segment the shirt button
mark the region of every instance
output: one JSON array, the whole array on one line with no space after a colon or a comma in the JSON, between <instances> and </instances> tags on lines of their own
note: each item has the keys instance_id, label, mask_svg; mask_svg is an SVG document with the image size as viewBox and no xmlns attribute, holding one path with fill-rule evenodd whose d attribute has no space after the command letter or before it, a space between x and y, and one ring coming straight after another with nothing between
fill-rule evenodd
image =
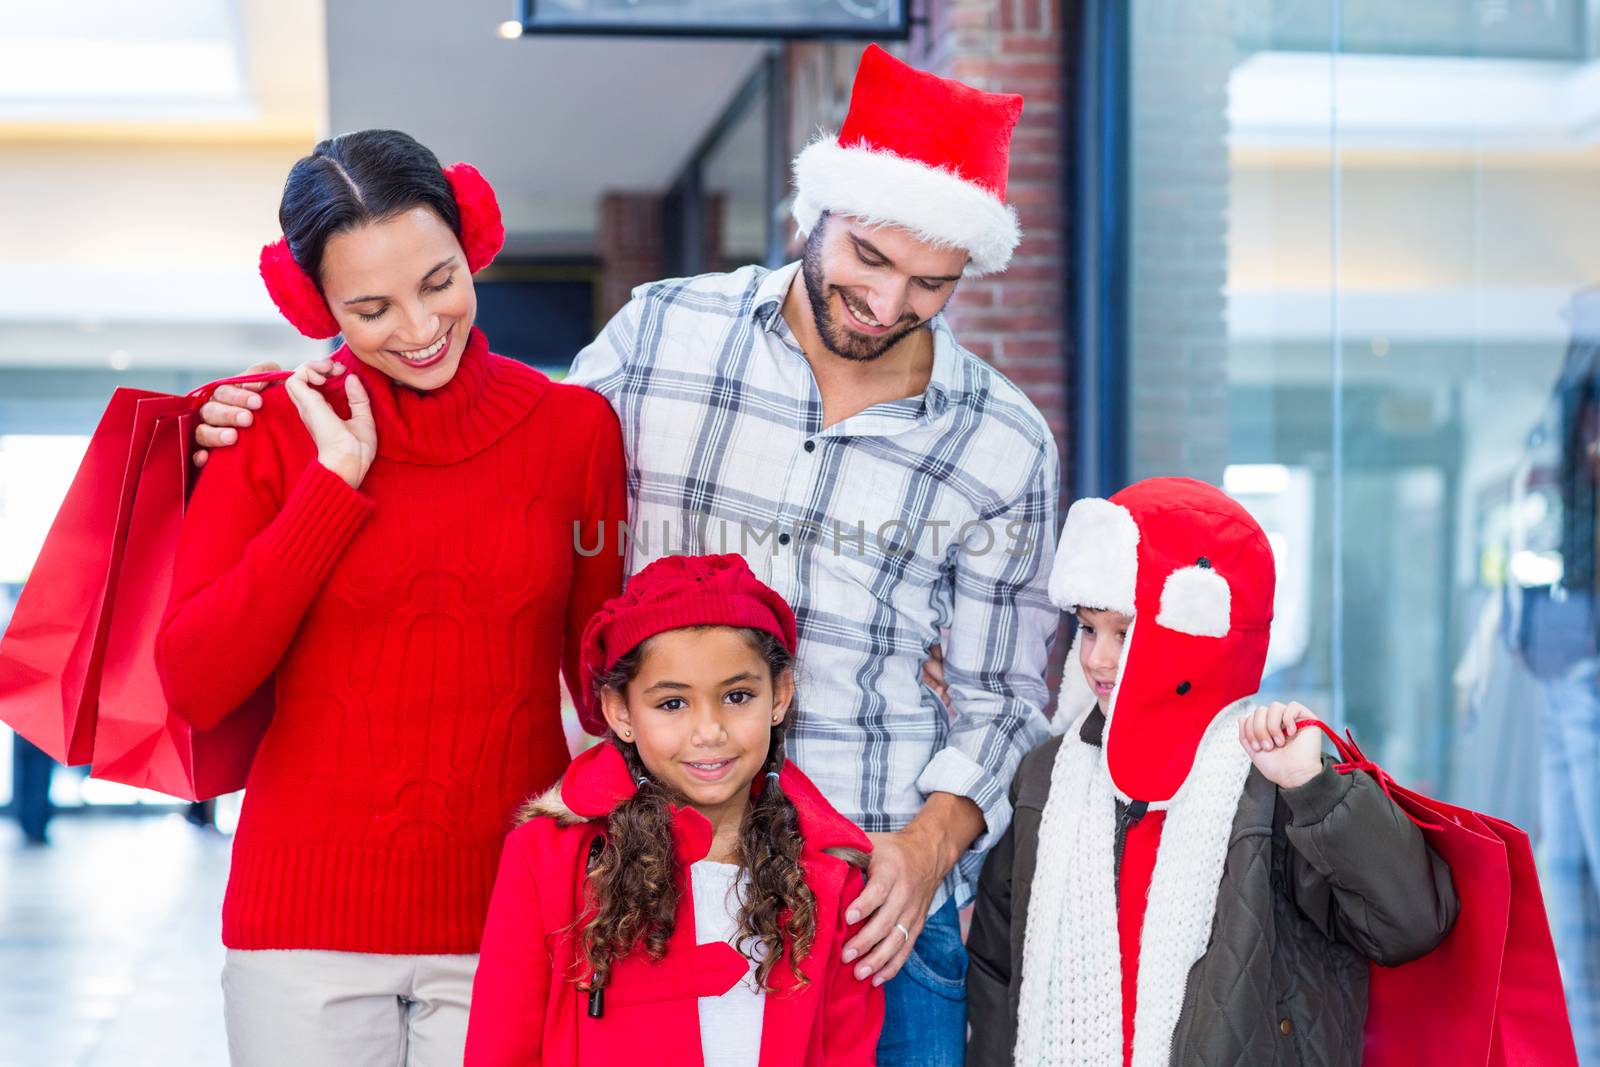
<instances>
[{"instance_id":1,"label":"shirt button","mask_svg":"<svg viewBox=\"0 0 1600 1067\"><path fill-rule=\"evenodd\" d=\"M805 451L809 453L814 452L816 448L816 444L814 440L807 440L804 445Z\"/></svg>"},{"instance_id":2,"label":"shirt button","mask_svg":"<svg viewBox=\"0 0 1600 1067\"><path fill-rule=\"evenodd\" d=\"M786 546L789 544L791 539L789 533L781 533L778 539L778 544Z\"/></svg>"},{"instance_id":3,"label":"shirt button","mask_svg":"<svg viewBox=\"0 0 1600 1067\"><path fill-rule=\"evenodd\" d=\"M1291 1035L1293 1030L1293 1026L1289 1018L1285 1018L1280 1021L1279 1028L1281 1033L1286 1036Z\"/></svg>"}]
</instances>

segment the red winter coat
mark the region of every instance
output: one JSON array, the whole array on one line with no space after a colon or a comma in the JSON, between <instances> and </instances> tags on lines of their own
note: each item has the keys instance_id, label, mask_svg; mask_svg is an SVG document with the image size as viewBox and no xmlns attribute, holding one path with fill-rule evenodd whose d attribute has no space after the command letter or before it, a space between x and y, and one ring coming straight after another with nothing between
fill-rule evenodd
<instances>
[{"instance_id":1,"label":"red winter coat","mask_svg":"<svg viewBox=\"0 0 1600 1067\"><path fill-rule=\"evenodd\" d=\"M571 765L559 786L533 804L533 818L508 835L492 899L473 991L465 1060L467 1067L563 1067L649 1064L702 1067L698 997L722 995L749 972L749 961L726 942L697 944L688 866L706 856L713 838L710 823L692 808L676 809L674 830L681 871L678 919L664 959L653 963L642 951L617 963L604 994L604 1012L598 1020L587 1015L588 995L575 987L580 955L572 932L582 913L589 852L613 808L636 790L620 754L607 743L586 751ZM787 960L772 971L773 990L766 995L759 1059L763 1067L872 1066L883 1015L882 990L855 979L839 956L851 932L843 916L864 883L859 870L826 849L870 849L865 833L837 812L792 762L781 771L781 785L796 807L804 846L801 862L818 911L814 947L800 965L810 983L797 993Z\"/></svg>"}]
</instances>

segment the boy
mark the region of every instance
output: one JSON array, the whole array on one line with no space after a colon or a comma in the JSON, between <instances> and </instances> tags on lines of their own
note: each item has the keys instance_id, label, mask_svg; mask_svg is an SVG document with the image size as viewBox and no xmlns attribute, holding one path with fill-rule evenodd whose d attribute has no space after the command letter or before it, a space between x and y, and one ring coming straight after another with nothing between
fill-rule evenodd
<instances>
[{"instance_id":1,"label":"boy","mask_svg":"<svg viewBox=\"0 0 1600 1067\"><path fill-rule=\"evenodd\" d=\"M1275 578L1267 537L1245 510L1215 488L1186 478L1139 482L1108 500L1080 500L1068 515L1050 580L1051 599L1081 622L1055 719L1066 731L1027 755L1011 788L1016 821L985 862L969 938L970 1066L1007 1063L1151 1067L1283 1064L1356 1065L1361 1060L1368 960L1393 965L1424 955L1448 933L1458 906L1447 867L1369 775L1339 775L1321 755L1320 733L1298 725L1312 713L1298 704L1251 707L1266 656Z\"/></svg>"}]
</instances>

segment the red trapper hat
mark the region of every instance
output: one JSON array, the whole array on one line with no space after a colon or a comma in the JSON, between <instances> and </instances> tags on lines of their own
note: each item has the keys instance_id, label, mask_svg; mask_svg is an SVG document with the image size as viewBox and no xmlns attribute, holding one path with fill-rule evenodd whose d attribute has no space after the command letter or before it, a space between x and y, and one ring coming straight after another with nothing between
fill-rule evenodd
<instances>
[{"instance_id":1,"label":"red trapper hat","mask_svg":"<svg viewBox=\"0 0 1600 1067\"><path fill-rule=\"evenodd\" d=\"M1068 511L1048 587L1052 600L1066 611L1084 607L1133 615L1108 713L1103 741L1111 781L1123 799L1164 806L1185 783L1203 734L1219 712L1258 691L1267 652L1276 578L1272 551L1263 530L1243 507L1213 486L1186 478L1154 478L1130 486L1108 499L1081 499ZM1094 700L1078 667L1075 643L1057 714L1070 722Z\"/></svg>"}]
</instances>

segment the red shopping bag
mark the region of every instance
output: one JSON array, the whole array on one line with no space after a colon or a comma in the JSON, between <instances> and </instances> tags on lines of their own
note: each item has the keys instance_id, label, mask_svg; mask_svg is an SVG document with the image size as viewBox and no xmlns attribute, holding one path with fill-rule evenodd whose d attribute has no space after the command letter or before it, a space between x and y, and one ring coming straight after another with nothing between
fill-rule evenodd
<instances>
[{"instance_id":1,"label":"red shopping bag","mask_svg":"<svg viewBox=\"0 0 1600 1067\"><path fill-rule=\"evenodd\" d=\"M184 509L193 476L188 453L198 404L195 398L162 397L141 399L138 407L149 410L153 425L139 469L115 590L115 606L107 633L94 738L91 777L147 788L188 800L202 800L243 788L257 747L272 717L271 681L209 731L197 730L169 711L155 662L156 639L171 590Z\"/></svg>"},{"instance_id":2,"label":"red shopping bag","mask_svg":"<svg viewBox=\"0 0 1600 1067\"><path fill-rule=\"evenodd\" d=\"M101 660L112 606L113 582L120 560L138 470L152 428L151 412L137 409L141 399L171 399L136 389L118 389L112 396L30 574L0 644L0 720L65 765L90 762Z\"/></svg>"},{"instance_id":3,"label":"red shopping bag","mask_svg":"<svg viewBox=\"0 0 1600 1067\"><path fill-rule=\"evenodd\" d=\"M133 780L139 749L158 770L136 784L172 784L178 797L236 779L237 774L211 774L216 749L233 752L246 743L260 711L239 716L241 722L198 742L176 740L182 731L166 726L167 710L158 681L152 689L154 632L167 601L177 532L188 487L187 435L196 411L218 385L286 379L286 372L228 378L181 397L133 389L116 389L48 535L0 644L0 719L62 763L77 764L105 760L113 780ZM153 742L147 730L140 746L124 723L161 721L167 741ZM96 738L108 691L117 709L107 738ZM191 755L176 757L179 766L200 767L186 780L169 773L175 753L186 749ZM155 477L149 498L140 506L138 491L147 472ZM123 573L128 543L136 545L136 567L125 577ZM110 676L106 669L113 630L120 634ZM151 561L165 552L164 578ZM142 656L134 643L145 632Z\"/></svg>"},{"instance_id":4,"label":"red shopping bag","mask_svg":"<svg viewBox=\"0 0 1600 1067\"><path fill-rule=\"evenodd\" d=\"M1321 722L1306 720L1330 736L1343 762L1336 767L1341 773L1370 772L1393 801L1418 826L1430 847L1448 863L1461 909L1445 941L1426 957L1395 967L1371 966L1364 1058L1367 1067L1412 1067L1421 1063L1470 1067L1577 1067L1577 1057L1552 941L1527 835L1507 822L1419 794L1402 786L1364 756L1348 732L1341 738Z\"/></svg>"},{"instance_id":5,"label":"red shopping bag","mask_svg":"<svg viewBox=\"0 0 1600 1067\"><path fill-rule=\"evenodd\" d=\"M1507 822L1484 814L1481 819L1507 846L1511 885L1511 907L1490 1058L1491 1067L1511 1067L1523 1064L1577 1064L1576 1050L1552 937L1527 833Z\"/></svg>"}]
</instances>

